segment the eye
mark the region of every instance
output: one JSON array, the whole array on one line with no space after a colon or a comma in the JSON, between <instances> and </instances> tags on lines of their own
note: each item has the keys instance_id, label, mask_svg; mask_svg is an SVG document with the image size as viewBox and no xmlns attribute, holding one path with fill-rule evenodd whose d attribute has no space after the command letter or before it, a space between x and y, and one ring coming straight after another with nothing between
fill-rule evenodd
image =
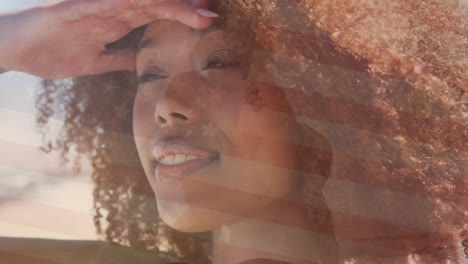
<instances>
[{"instance_id":1,"label":"eye","mask_svg":"<svg viewBox=\"0 0 468 264\"><path fill-rule=\"evenodd\" d=\"M240 66L240 60L238 55L237 57L235 53L233 50L225 49L221 49L213 52L209 55L203 68L203 70L212 69L219 69L232 68Z\"/></svg>"},{"instance_id":2,"label":"eye","mask_svg":"<svg viewBox=\"0 0 468 264\"><path fill-rule=\"evenodd\" d=\"M138 82L141 84L153 81L164 79L168 77L168 76L163 70L158 67L154 66L152 66L150 67L144 71L144 73L138 77Z\"/></svg>"},{"instance_id":3,"label":"eye","mask_svg":"<svg viewBox=\"0 0 468 264\"><path fill-rule=\"evenodd\" d=\"M164 74L154 73L146 73L140 76L139 75L138 82L141 84L146 83L152 81L164 79L168 77L168 76Z\"/></svg>"},{"instance_id":4,"label":"eye","mask_svg":"<svg viewBox=\"0 0 468 264\"><path fill-rule=\"evenodd\" d=\"M238 62L232 62L219 60L215 60L207 63L207 65L203 68L206 69L214 69L218 68L219 69L232 67L236 67L240 65Z\"/></svg>"}]
</instances>

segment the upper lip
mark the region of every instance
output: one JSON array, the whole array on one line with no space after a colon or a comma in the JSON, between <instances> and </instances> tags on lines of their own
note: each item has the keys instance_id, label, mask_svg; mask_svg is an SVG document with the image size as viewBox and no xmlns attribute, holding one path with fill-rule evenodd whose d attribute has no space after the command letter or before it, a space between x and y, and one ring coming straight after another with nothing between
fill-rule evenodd
<instances>
[{"instance_id":1,"label":"upper lip","mask_svg":"<svg viewBox=\"0 0 468 264\"><path fill-rule=\"evenodd\" d=\"M183 140L179 140L168 140L160 141L154 145L152 152L153 157L156 161L160 161L162 159L166 156L171 155L186 155L197 156L203 158L211 158L220 156L218 152L209 151L198 147L193 146L187 142Z\"/></svg>"}]
</instances>

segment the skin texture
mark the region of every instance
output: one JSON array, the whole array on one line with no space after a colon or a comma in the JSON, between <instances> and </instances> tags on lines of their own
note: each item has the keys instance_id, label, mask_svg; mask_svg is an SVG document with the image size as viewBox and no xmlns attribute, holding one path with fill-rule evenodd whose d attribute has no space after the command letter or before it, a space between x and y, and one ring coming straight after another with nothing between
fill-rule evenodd
<instances>
[{"instance_id":1,"label":"skin texture","mask_svg":"<svg viewBox=\"0 0 468 264\"><path fill-rule=\"evenodd\" d=\"M326 136L333 148L334 160L330 178L326 185L327 205L332 209L336 236L340 244L340 254L344 262L369 263L429 263L464 262L462 241L467 239L467 215L466 146L467 138L465 102L467 93L462 93L455 87L466 82L466 74L462 76L460 60L466 52L462 18L453 13L445 4L432 1L380 1L372 11L368 1L315 1L287 2L279 0L267 0L262 6L250 1L221 0L219 13L227 16L235 31L254 32L256 45L261 49L277 54L279 70L275 80L283 86L296 113L303 116L308 126ZM90 152L96 171L93 177L96 187L95 198L97 226L105 227L105 237L111 241L149 248L158 241L153 232L163 225L155 215L153 194L140 170L129 171L123 164L135 166L138 161L131 142L112 135L116 131L130 134L131 119L122 108L130 113L134 95L132 74L116 73L101 76L77 78L73 84L66 83L67 95L57 86L58 82L48 84L42 96L41 120L44 125L51 111L46 102L52 97L67 109L66 133L60 139L58 148L67 153L68 144L77 144L83 153ZM190 233L176 234L166 231L174 248L184 253L174 256L195 263L211 263L208 259L199 262L202 249ZM93 133L97 126L105 133ZM146 227L137 226L132 223L145 223ZM110 218L100 212L111 212ZM312 8L303 5L310 2Z\"/></svg>"},{"instance_id":2,"label":"skin texture","mask_svg":"<svg viewBox=\"0 0 468 264\"><path fill-rule=\"evenodd\" d=\"M332 240L313 233L314 223L308 221L300 187L302 180L301 153L297 143L304 139L291 111L283 94L278 87L257 81L261 73L254 71L249 63L252 53L236 40L227 38L222 31L215 28L203 31L195 31L178 22L162 20L148 26L141 42L137 62L137 72L140 84L134 104L133 125L136 145L144 170L156 197L160 216L172 228L185 232L215 231L214 263L234 264L260 257L298 263L314 263L323 256L329 255L324 263L334 263ZM178 178L164 178L157 169L160 164L155 162L152 152L153 147L157 142L171 139L183 140L183 144L218 153L219 158L207 166ZM307 252L301 249L304 244L309 245ZM256 98L250 98L253 90Z\"/></svg>"},{"instance_id":3,"label":"skin texture","mask_svg":"<svg viewBox=\"0 0 468 264\"><path fill-rule=\"evenodd\" d=\"M216 229L222 224L263 209L291 192L296 184L298 167L295 148L291 143L294 132L285 125L283 116L270 107L257 111L245 101L251 84L255 85L254 81L245 79L249 67L243 59L247 56L247 52L237 45L223 39L223 35L221 31L194 32L188 27L176 22L161 21L149 26L143 38L142 43L151 39L158 44L141 50L137 59L137 72L141 79L151 76L152 80L141 83L135 102L134 111L134 127L136 144L146 173L156 195L161 216L168 224L179 230L189 232L198 232ZM164 181L154 171L154 164L151 152L154 144L162 140L174 138L186 140L187 144L219 153L219 160L188 177ZM258 85L260 94L270 95L263 98L265 104L273 106L281 104L284 99L274 95L274 87ZM250 124L259 124L255 134L245 132ZM181 116L173 116L176 112ZM251 199L256 194L257 199ZM230 191L234 195L227 195Z\"/></svg>"},{"instance_id":4,"label":"skin texture","mask_svg":"<svg viewBox=\"0 0 468 264\"><path fill-rule=\"evenodd\" d=\"M134 70L135 64L135 51L124 49L113 49L112 45L108 45L124 36L134 29L161 18L177 20L194 28L205 28L211 24L212 18L202 16L195 11L199 8L207 8L208 1L188 1L138 0L134 1L126 0L87 0L83 1L71 0L54 5L30 10L14 14L0 16L0 35L10 37L1 39L2 54L0 58L1 69L20 71L46 78L61 78L102 73L119 70Z\"/></svg>"}]
</instances>

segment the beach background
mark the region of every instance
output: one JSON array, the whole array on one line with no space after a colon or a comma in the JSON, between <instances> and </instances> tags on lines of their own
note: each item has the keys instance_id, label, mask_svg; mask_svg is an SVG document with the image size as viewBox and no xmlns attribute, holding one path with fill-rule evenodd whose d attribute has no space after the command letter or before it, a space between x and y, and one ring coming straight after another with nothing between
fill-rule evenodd
<instances>
[{"instance_id":1,"label":"beach background","mask_svg":"<svg viewBox=\"0 0 468 264\"><path fill-rule=\"evenodd\" d=\"M92 220L92 194L91 171L87 162L83 163L83 171L78 175L73 175L72 166L60 166L60 161L57 153L46 154L40 150L41 138L35 126L36 111L34 105L35 94L40 86L40 79L30 75L14 72L8 72L0 75L0 173L0 237L25 237L34 238L91 240L97 239ZM57 0L3 0L0 4L0 14L14 12L36 6L58 2ZM51 128L54 134L59 132L62 122L57 118Z\"/></svg>"}]
</instances>

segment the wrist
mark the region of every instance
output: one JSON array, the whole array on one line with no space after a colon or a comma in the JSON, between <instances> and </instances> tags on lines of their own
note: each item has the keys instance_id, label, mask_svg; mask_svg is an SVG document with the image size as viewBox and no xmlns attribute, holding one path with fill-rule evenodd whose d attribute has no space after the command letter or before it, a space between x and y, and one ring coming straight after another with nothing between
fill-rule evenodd
<instances>
[{"instance_id":1,"label":"wrist","mask_svg":"<svg viewBox=\"0 0 468 264\"><path fill-rule=\"evenodd\" d=\"M5 71L11 70L12 66L12 62L13 48L14 46L9 39L15 34L15 30L11 27L14 20L13 15L5 15L0 17L0 35L3 36L0 40L0 73L7 72Z\"/></svg>"},{"instance_id":2,"label":"wrist","mask_svg":"<svg viewBox=\"0 0 468 264\"><path fill-rule=\"evenodd\" d=\"M22 13L17 13L5 15L0 15L0 36L2 36L0 39L0 73L4 72L9 71L19 70L18 65L18 55L20 51L21 43L19 37L24 30L24 25L28 20L27 12L20 12Z\"/></svg>"}]
</instances>

